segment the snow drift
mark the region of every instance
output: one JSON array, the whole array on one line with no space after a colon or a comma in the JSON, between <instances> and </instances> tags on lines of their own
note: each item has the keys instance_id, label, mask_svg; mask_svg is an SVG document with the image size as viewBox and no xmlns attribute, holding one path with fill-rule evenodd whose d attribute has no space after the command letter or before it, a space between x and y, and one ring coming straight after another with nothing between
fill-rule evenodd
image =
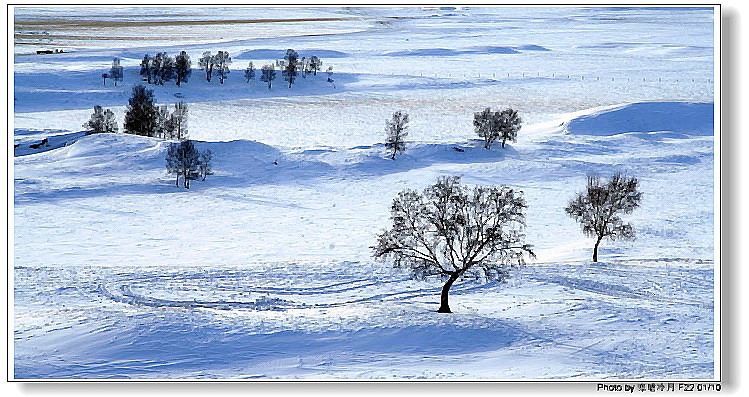
<instances>
[{"instance_id":1,"label":"snow drift","mask_svg":"<svg viewBox=\"0 0 749 397\"><path fill-rule=\"evenodd\" d=\"M643 133L666 131L679 134L696 135L714 135L714 103L666 102L639 102L608 108L598 112L577 117L567 122L565 128L569 134L607 136L630 132L645 132Z\"/></svg>"}]
</instances>

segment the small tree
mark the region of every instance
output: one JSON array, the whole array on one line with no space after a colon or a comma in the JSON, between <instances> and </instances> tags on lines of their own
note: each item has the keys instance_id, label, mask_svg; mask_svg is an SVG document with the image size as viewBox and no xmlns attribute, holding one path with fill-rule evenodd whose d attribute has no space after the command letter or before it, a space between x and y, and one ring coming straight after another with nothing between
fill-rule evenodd
<instances>
[{"instance_id":1,"label":"small tree","mask_svg":"<svg viewBox=\"0 0 749 397\"><path fill-rule=\"evenodd\" d=\"M147 54L145 54L143 59L140 65L140 75L144 77L149 85L152 81L153 74L152 63L152 58Z\"/></svg>"},{"instance_id":2,"label":"small tree","mask_svg":"<svg viewBox=\"0 0 749 397\"><path fill-rule=\"evenodd\" d=\"M391 209L392 228L381 233L378 237L378 244L372 248L374 257L392 262L395 267L408 269L416 279L437 275L446 281L442 288L439 313L451 313L448 300L449 291L454 282L466 278L503 281L508 277L510 268L523 264L525 253L533 257L532 246L524 243L525 213L526 204L521 192L505 186L479 186L469 189L460 183L460 177L440 177L435 185L429 186L422 193L412 190L401 191L394 200Z\"/></svg>"},{"instance_id":3,"label":"small tree","mask_svg":"<svg viewBox=\"0 0 749 397\"><path fill-rule=\"evenodd\" d=\"M321 70L321 69L323 62L316 56L311 56L309 63L309 67L315 76L317 71Z\"/></svg>"},{"instance_id":4,"label":"small tree","mask_svg":"<svg viewBox=\"0 0 749 397\"><path fill-rule=\"evenodd\" d=\"M156 53L156 55L152 58L150 63L151 67L152 82L155 84L162 84L161 71L162 63L164 60L163 53Z\"/></svg>"},{"instance_id":5,"label":"small tree","mask_svg":"<svg viewBox=\"0 0 749 397\"><path fill-rule=\"evenodd\" d=\"M568 205L564 211L581 224L583 233L587 236L596 238L593 253L593 261L598 262L598 250L600 242L605 238L613 240L618 239L634 239L635 235L634 228L629 224L624 223L618 214L628 214L638 207L643 193L638 191L638 179L625 177L620 174L615 174L609 181L603 182L596 176L589 176L586 191L578 194Z\"/></svg>"},{"instance_id":6,"label":"small tree","mask_svg":"<svg viewBox=\"0 0 749 397\"><path fill-rule=\"evenodd\" d=\"M207 151L201 152L199 161L198 170L199 174L202 178L203 181L205 181L206 177L213 174L212 165L211 160L212 162L212 152L209 150L205 150Z\"/></svg>"},{"instance_id":7,"label":"small tree","mask_svg":"<svg viewBox=\"0 0 749 397\"><path fill-rule=\"evenodd\" d=\"M188 109L187 104L183 102L175 103L175 108L171 115L172 134L171 138L178 140L184 140L188 138Z\"/></svg>"},{"instance_id":8,"label":"small tree","mask_svg":"<svg viewBox=\"0 0 749 397\"><path fill-rule=\"evenodd\" d=\"M128 133L147 136L154 136L155 131L158 124L158 110L154 102L154 98L153 91L145 88L143 85L135 85L132 90L132 94L125 115L124 130Z\"/></svg>"},{"instance_id":9,"label":"small tree","mask_svg":"<svg viewBox=\"0 0 749 397\"><path fill-rule=\"evenodd\" d=\"M206 81L210 82L212 77L214 61L210 51L204 52L199 60L199 68L205 72Z\"/></svg>"},{"instance_id":10,"label":"small tree","mask_svg":"<svg viewBox=\"0 0 749 397\"><path fill-rule=\"evenodd\" d=\"M153 136L165 139L171 139L173 135L174 127L171 116L168 109L166 105L161 106L157 106L156 119L155 127Z\"/></svg>"},{"instance_id":11,"label":"small tree","mask_svg":"<svg viewBox=\"0 0 749 397\"><path fill-rule=\"evenodd\" d=\"M230 72L229 65L231 64L232 60L229 55L228 51L218 51L217 55L213 57L213 69L216 73L219 78L219 83L223 84L226 77Z\"/></svg>"},{"instance_id":12,"label":"small tree","mask_svg":"<svg viewBox=\"0 0 749 397\"><path fill-rule=\"evenodd\" d=\"M484 142L484 147L489 150L491 144L496 138L494 131L494 113L488 107L481 112L475 113L473 122L476 134L483 138Z\"/></svg>"},{"instance_id":13,"label":"small tree","mask_svg":"<svg viewBox=\"0 0 749 397\"><path fill-rule=\"evenodd\" d=\"M261 81L269 83L268 84L269 91L272 87L272 82L276 77L276 72L273 65L269 64L270 65L264 65L261 69L261 73L262 71L261 78L260 76Z\"/></svg>"},{"instance_id":14,"label":"small tree","mask_svg":"<svg viewBox=\"0 0 749 397\"><path fill-rule=\"evenodd\" d=\"M254 67L253 62L249 62L249 64L246 70L245 71L244 75L248 83L255 78L255 71Z\"/></svg>"},{"instance_id":15,"label":"small tree","mask_svg":"<svg viewBox=\"0 0 749 397\"><path fill-rule=\"evenodd\" d=\"M395 111L391 120L386 120L386 127L387 139L385 145L388 150L392 150L391 160L395 160L396 153L405 151L405 142L404 140L408 134L407 130L409 119L409 115L400 111Z\"/></svg>"},{"instance_id":16,"label":"small tree","mask_svg":"<svg viewBox=\"0 0 749 397\"><path fill-rule=\"evenodd\" d=\"M175 65L176 85L180 86L182 82L187 83L190 75L191 75L191 61L189 55L185 51L181 51L179 55L176 56L175 61Z\"/></svg>"},{"instance_id":17,"label":"small tree","mask_svg":"<svg viewBox=\"0 0 749 397\"><path fill-rule=\"evenodd\" d=\"M118 58L114 58L113 61L110 71L109 76L112 80L116 87L117 83L117 82L122 81L123 77L123 68L120 64L120 59Z\"/></svg>"},{"instance_id":18,"label":"small tree","mask_svg":"<svg viewBox=\"0 0 749 397\"><path fill-rule=\"evenodd\" d=\"M94 112L91 116L90 120L83 125L83 127L90 131L97 133L116 133L118 130L114 113L108 109L104 110L101 106L97 105L94 108Z\"/></svg>"},{"instance_id":19,"label":"small tree","mask_svg":"<svg viewBox=\"0 0 749 397\"><path fill-rule=\"evenodd\" d=\"M183 177L183 186L189 190L189 182L198 171L200 160L200 154L191 140L185 140L180 142L171 144L167 150L166 161L166 166L168 173L176 175L176 184L178 187L180 175Z\"/></svg>"},{"instance_id":20,"label":"small tree","mask_svg":"<svg viewBox=\"0 0 749 397\"><path fill-rule=\"evenodd\" d=\"M297 75L298 61L298 53L292 49L288 49L284 58L286 62L285 66L283 70L283 74L284 80L289 83L289 88L291 88L295 80Z\"/></svg>"},{"instance_id":21,"label":"small tree","mask_svg":"<svg viewBox=\"0 0 749 397\"><path fill-rule=\"evenodd\" d=\"M332 80L333 72L333 68L331 65L327 70L326 72L328 77L327 80L327 82L331 84L334 87L332 88L336 88L334 82L333 78Z\"/></svg>"}]
</instances>

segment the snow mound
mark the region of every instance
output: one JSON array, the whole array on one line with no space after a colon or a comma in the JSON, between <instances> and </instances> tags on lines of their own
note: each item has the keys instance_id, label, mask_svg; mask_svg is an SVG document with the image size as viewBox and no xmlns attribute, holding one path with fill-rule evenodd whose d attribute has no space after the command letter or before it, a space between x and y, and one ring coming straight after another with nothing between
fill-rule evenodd
<instances>
[{"instance_id":1,"label":"snow mound","mask_svg":"<svg viewBox=\"0 0 749 397\"><path fill-rule=\"evenodd\" d=\"M640 133L659 132L669 132L690 135L713 135L714 127L714 103L668 102L641 102L621 105L574 118L566 123L565 129L568 134L606 136L632 132Z\"/></svg>"},{"instance_id":2,"label":"snow mound","mask_svg":"<svg viewBox=\"0 0 749 397\"><path fill-rule=\"evenodd\" d=\"M549 49L538 45L528 44L530 45L512 46L480 46L470 47L466 49L429 48L404 50L386 53L385 56L456 56L468 54L518 54L524 51L550 51Z\"/></svg>"},{"instance_id":3,"label":"snow mound","mask_svg":"<svg viewBox=\"0 0 749 397\"><path fill-rule=\"evenodd\" d=\"M235 58L240 59L283 59L286 53L286 50L271 49L253 49L251 50L247 50L235 56ZM322 59L329 58L344 58L349 56L349 54L341 51L318 49L311 49L298 51L299 57L306 57L317 56Z\"/></svg>"}]
</instances>

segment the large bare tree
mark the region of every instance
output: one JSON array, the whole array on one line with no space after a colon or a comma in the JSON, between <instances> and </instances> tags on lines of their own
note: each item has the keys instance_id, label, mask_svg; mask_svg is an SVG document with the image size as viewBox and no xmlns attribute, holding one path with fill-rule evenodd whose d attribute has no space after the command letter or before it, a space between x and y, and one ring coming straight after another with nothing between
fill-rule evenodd
<instances>
[{"instance_id":1,"label":"large bare tree","mask_svg":"<svg viewBox=\"0 0 749 397\"><path fill-rule=\"evenodd\" d=\"M395 267L409 269L415 278L438 276L445 280L441 293L440 313L451 313L448 300L449 290L456 281L465 278L475 278L487 280L503 280L507 278L512 267L523 264L525 253L533 257L532 246L525 243L525 201L521 192L505 186L477 186L471 189L461 183L459 176L439 177L436 184L427 187L420 193L413 190L405 190L399 193L394 200L391 209L392 228L381 233L378 237L378 244L372 248L374 257L393 263Z\"/></svg>"}]
</instances>

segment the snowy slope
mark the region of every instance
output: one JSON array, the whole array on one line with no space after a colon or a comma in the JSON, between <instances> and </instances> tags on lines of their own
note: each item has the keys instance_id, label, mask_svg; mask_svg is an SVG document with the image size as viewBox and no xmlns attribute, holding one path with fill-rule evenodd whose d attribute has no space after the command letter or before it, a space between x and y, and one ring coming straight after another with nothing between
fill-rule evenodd
<instances>
[{"instance_id":1,"label":"snowy slope","mask_svg":"<svg viewBox=\"0 0 749 397\"><path fill-rule=\"evenodd\" d=\"M15 9L24 41L40 35L34 24L44 20L50 37L15 45L13 188L14 370L15 378L272 378L651 379L710 378L717 376L714 336L714 169L713 10L532 8L416 8L278 9L269 14L304 21L239 23L234 20L269 16L261 9L181 9L145 15L127 7L103 16L100 9L25 9ZM440 280L417 281L370 257L376 234L387 226L391 200L403 188L421 189L443 175L458 175L467 184L507 184L523 191L527 201L527 239L538 256L504 284L456 283L451 296L452 315L436 316ZM183 190L165 170L166 141L122 134L83 134L80 129L97 103L113 109L120 123L142 54L185 49L195 60L204 50L229 50L235 60L226 85L205 82L196 68L188 85L152 86L159 104L190 103L189 132L199 148L213 151L215 174ZM587 174L609 175L619 171L639 178L643 192L642 207L624 218L635 226L637 240L602 243L599 263L590 263L592 243L563 211L567 201L584 188ZM245 83L241 72L250 60L257 66L276 58L285 47L320 56L334 70L335 88L322 75L301 80L290 90L279 77L270 91L260 82ZM472 114L486 107L516 107L525 121L517 142L486 150L473 134ZM397 109L411 114L407 151L392 162L382 144L384 122ZM116 87L100 82L113 56L123 57L125 81ZM65 47L66 54L31 55L40 44ZM129 24L141 19L164 22L143 30ZM51 145L30 148L47 137ZM193 25L198 18L219 22ZM174 21L192 21L189 30Z\"/></svg>"},{"instance_id":2,"label":"snowy slope","mask_svg":"<svg viewBox=\"0 0 749 397\"><path fill-rule=\"evenodd\" d=\"M626 106L579 116L535 134L534 141L506 149L484 150L476 140L449 144L413 144L396 162L388 159L381 146L285 152L253 141L199 142L216 153L216 174L185 192L163 172L164 141L118 134L89 135L66 147L16 159L16 377L379 377L548 378L589 377L711 378L712 370L712 228L712 214L698 203L712 192L712 131L687 136L665 131L643 134L585 135L565 134L565 129L603 116L614 120L631 116ZM398 189L428 184L440 174L461 174L467 183L505 183L522 188L529 202L529 241L537 246L538 260L516 274L508 285L461 284L454 293L455 317L435 317L438 281L409 281L405 275L370 260L368 247L385 223L389 202ZM563 212L564 200L583 187L587 170L605 173L624 169L643 179L644 207L630 217L639 233L637 242L604 243L601 252L604 264L588 264L591 244ZM652 105L653 113L640 112L646 119L675 104ZM681 349L661 350L675 339L683 341ZM713 107L694 105L707 120ZM387 371L377 364L381 359L390 363ZM690 186L673 182L690 178ZM168 346L155 355L153 346Z\"/></svg>"}]
</instances>

